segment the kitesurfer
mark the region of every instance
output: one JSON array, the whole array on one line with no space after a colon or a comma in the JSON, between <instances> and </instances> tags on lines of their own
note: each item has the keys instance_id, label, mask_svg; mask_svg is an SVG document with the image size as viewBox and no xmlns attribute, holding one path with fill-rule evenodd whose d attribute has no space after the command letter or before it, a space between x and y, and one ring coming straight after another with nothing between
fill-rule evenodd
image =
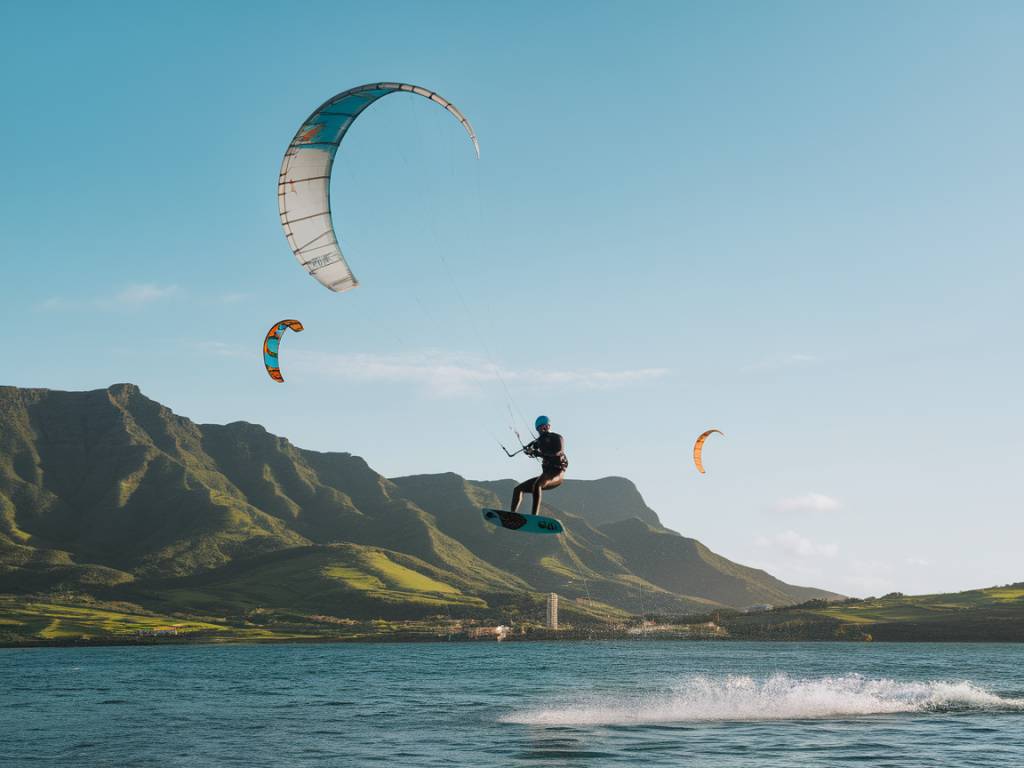
<instances>
[{"instance_id":1,"label":"kitesurfer","mask_svg":"<svg viewBox=\"0 0 1024 768\"><path fill-rule=\"evenodd\" d=\"M516 512L520 504L524 493L532 493L532 515L538 515L541 504L542 491L556 488L562 484L568 464L564 449L564 440L561 435L551 432L550 419L543 415L536 418L535 429L539 434L538 438L524 447L524 452L527 456L542 458L542 472L539 476L523 482L514 489L510 508L512 512Z\"/></svg>"}]
</instances>

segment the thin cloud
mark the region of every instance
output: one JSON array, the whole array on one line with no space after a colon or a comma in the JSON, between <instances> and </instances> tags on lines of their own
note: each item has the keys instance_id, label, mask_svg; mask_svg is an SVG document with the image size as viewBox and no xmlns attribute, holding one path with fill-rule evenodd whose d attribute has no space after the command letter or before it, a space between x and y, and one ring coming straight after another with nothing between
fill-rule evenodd
<instances>
[{"instance_id":1,"label":"thin cloud","mask_svg":"<svg viewBox=\"0 0 1024 768\"><path fill-rule=\"evenodd\" d=\"M188 343L189 347L196 351L214 356L236 358L245 356L252 356L253 352L250 350L248 354L242 348L237 345L216 341L207 340L197 341L190 340Z\"/></svg>"},{"instance_id":2,"label":"thin cloud","mask_svg":"<svg viewBox=\"0 0 1024 768\"><path fill-rule=\"evenodd\" d=\"M863 593L873 593L877 595L891 591L893 582L893 567L886 562L874 560L862 560L854 558L850 560L849 567L852 572L846 577L846 581Z\"/></svg>"},{"instance_id":3,"label":"thin cloud","mask_svg":"<svg viewBox=\"0 0 1024 768\"><path fill-rule=\"evenodd\" d=\"M39 303L37 308L46 311L58 311L73 308L78 305L60 297L51 297Z\"/></svg>"},{"instance_id":4,"label":"thin cloud","mask_svg":"<svg viewBox=\"0 0 1024 768\"><path fill-rule=\"evenodd\" d=\"M838 545L817 543L793 530L788 530L770 537L759 537L756 542L759 547L780 549L792 555L804 558L832 558L836 556L839 550Z\"/></svg>"},{"instance_id":5,"label":"thin cloud","mask_svg":"<svg viewBox=\"0 0 1024 768\"><path fill-rule=\"evenodd\" d=\"M246 300L252 297L252 294L248 293L225 293L218 296L215 300L219 303L226 304L235 304Z\"/></svg>"},{"instance_id":6,"label":"thin cloud","mask_svg":"<svg viewBox=\"0 0 1024 768\"><path fill-rule=\"evenodd\" d=\"M178 289L176 285L159 285L150 283L130 285L116 294L112 299L112 303L119 306L139 306L161 300L177 293Z\"/></svg>"},{"instance_id":7,"label":"thin cloud","mask_svg":"<svg viewBox=\"0 0 1024 768\"><path fill-rule=\"evenodd\" d=\"M800 496L781 499L774 504L773 509L778 512L803 512L822 513L833 512L842 507L838 499L822 494L813 492L809 492Z\"/></svg>"},{"instance_id":8,"label":"thin cloud","mask_svg":"<svg viewBox=\"0 0 1024 768\"><path fill-rule=\"evenodd\" d=\"M321 354L291 349L288 363L293 371L316 373L321 376L351 381L409 383L422 385L432 394L440 396L457 396L475 393L484 385L497 382L515 382L530 386L554 385L582 389L612 389L661 378L669 372L663 368L651 368L616 370L585 369L559 370L544 369L511 371L500 368L493 363L469 357L434 351L399 355L347 354Z\"/></svg>"},{"instance_id":9,"label":"thin cloud","mask_svg":"<svg viewBox=\"0 0 1024 768\"><path fill-rule=\"evenodd\" d=\"M790 583L819 585L826 579L833 579L835 574L831 572L834 564L820 561L801 560L788 556L775 560L760 560L755 566Z\"/></svg>"},{"instance_id":10,"label":"thin cloud","mask_svg":"<svg viewBox=\"0 0 1024 768\"><path fill-rule=\"evenodd\" d=\"M151 283L129 284L112 295L88 300L72 300L61 297L50 297L39 304L37 308L46 311L62 311L82 309L135 309L165 299L178 293L177 285L162 285Z\"/></svg>"},{"instance_id":11,"label":"thin cloud","mask_svg":"<svg viewBox=\"0 0 1024 768\"><path fill-rule=\"evenodd\" d=\"M792 354L765 360L742 367L740 371L744 373L749 373L759 371L775 370L806 365L820 362L821 358L809 354L801 353L794 353Z\"/></svg>"}]
</instances>

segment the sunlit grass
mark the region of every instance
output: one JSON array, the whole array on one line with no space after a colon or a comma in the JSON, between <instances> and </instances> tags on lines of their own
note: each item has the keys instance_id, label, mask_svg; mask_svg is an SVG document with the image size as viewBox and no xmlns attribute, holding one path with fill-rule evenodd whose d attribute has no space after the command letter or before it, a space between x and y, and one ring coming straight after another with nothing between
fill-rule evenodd
<instances>
[{"instance_id":1,"label":"sunlit grass","mask_svg":"<svg viewBox=\"0 0 1024 768\"><path fill-rule=\"evenodd\" d=\"M959 614L997 609L1020 600L1024 599L1024 587L1016 585L1009 587L1003 587L949 594L909 596L895 595L849 604L836 605L808 610L809 613L850 623L949 621Z\"/></svg>"},{"instance_id":2,"label":"sunlit grass","mask_svg":"<svg viewBox=\"0 0 1024 768\"><path fill-rule=\"evenodd\" d=\"M89 639L135 635L143 632L174 627L179 633L203 631L222 631L224 627L214 624L191 620L183 620L158 614L121 611L85 604L76 605L64 603L27 600L6 596L0 596L0 626L12 628L19 636L25 634L46 640L75 639Z\"/></svg>"},{"instance_id":3,"label":"sunlit grass","mask_svg":"<svg viewBox=\"0 0 1024 768\"><path fill-rule=\"evenodd\" d=\"M367 565L388 581L393 587L404 590L452 594L458 594L459 590L449 585L433 579L425 575L394 562L383 553L378 551L371 551L364 554L363 558Z\"/></svg>"},{"instance_id":4,"label":"sunlit grass","mask_svg":"<svg viewBox=\"0 0 1024 768\"><path fill-rule=\"evenodd\" d=\"M386 589L384 583L376 577L351 566L334 565L325 567L322 572L326 577L342 581L350 588L363 591L380 590Z\"/></svg>"}]
</instances>

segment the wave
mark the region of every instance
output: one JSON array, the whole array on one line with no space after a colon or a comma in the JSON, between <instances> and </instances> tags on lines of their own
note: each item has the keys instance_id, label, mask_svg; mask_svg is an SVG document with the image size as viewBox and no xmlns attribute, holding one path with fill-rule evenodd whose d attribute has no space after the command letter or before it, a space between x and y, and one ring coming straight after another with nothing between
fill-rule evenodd
<instances>
[{"instance_id":1,"label":"wave","mask_svg":"<svg viewBox=\"0 0 1024 768\"><path fill-rule=\"evenodd\" d=\"M504 722L534 725L606 725L672 723L694 721L746 721L842 718L893 713L928 713L958 711L997 711L1024 712L1024 698L1004 698L968 681L943 681L911 682L888 679L868 679L859 675L803 679L777 674L761 679L745 676L696 676L684 679L667 690L641 694L619 695L607 694L579 697L558 705L510 713L500 718Z\"/></svg>"}]
</instances>

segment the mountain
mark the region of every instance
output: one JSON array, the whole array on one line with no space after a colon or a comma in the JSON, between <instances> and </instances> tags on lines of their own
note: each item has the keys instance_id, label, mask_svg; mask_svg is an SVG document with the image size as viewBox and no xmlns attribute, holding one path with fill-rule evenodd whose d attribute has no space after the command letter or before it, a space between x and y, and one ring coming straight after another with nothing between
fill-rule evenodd
<instances>
[{"instance_id":1,"label":"mountain","mask_svg":"<svg viewBox=\"0 0 1024 768\"><path fill-rule=\"evenodd\" d=\"M481 506L501 506L511 494L513 480L471 481L451 473L385 479L357 455L306 451L254 424L198 425L143 395L135 384L117 384L105 390L74 392L0 387L0 594L73 592L172 612L229 615L271 609L356 618L404 618L439 614L491 617L538 603L541 593L557 592L581 614L686 613L767 603L779 605L839 597L823 590L788 585L759 570L732 563L695 541L665 528L628 479L570 480L544 503L567 527L563 536L518 536L482 523Z\"/></svg>"},{"instance_id":2,"label":"mountain","mask_svg":"<svg viewBox=\"0 0 1024 768\"><path fill-rule=\"evenodd\" d=\"M660 529L661 523L655 512L647 506L635 485L629 480L619 477L608 477L596 480L580 480L568 479L559 487L556 501L562 509L586 518L594 526L626 519L635 518ZM475 481L477 485L492 491L504 499L509 499L517 481L511 480Z\"/></svg>"}]
</instances>

